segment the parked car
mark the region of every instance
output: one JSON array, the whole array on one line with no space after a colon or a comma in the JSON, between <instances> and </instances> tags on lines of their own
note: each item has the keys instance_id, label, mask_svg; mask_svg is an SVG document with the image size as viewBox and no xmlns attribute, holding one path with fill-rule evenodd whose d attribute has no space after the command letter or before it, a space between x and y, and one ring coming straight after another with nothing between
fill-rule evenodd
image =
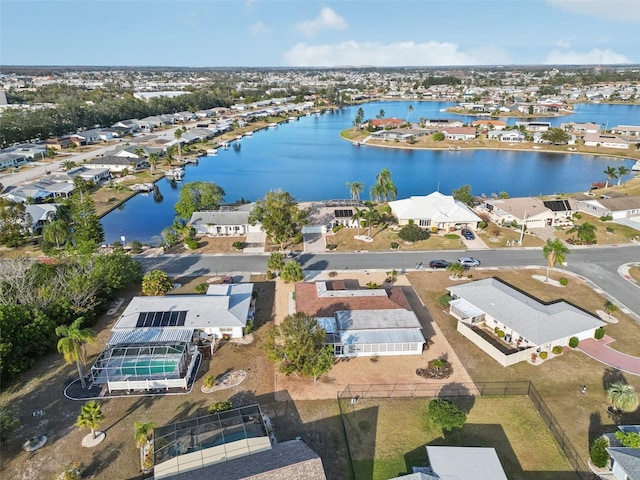
<instances>
[{"instance_id":1,"label":"parked car","mask_svg":"<svg viewBox=\"0 0 640 480\"><path fill-rule=\"evenodd\" d=\"M476 267L480 266L481 262L477 259L472 257L460 257L457 262L467 267Z\"/></svg>"},{"instance_id":2,"label":"parked car","mask_svg":"<svg viewBox=\"0 0 640 480\"><path fill-rule=\"evenodd\" d=\"M472 240L475 239L475 235L474 234L471 230L467 229L462 229L461 232L462 236L466 239L468 240Z\"/></svg>"},{"instance_id":3,"label":"parked car","mask_svg":"<svg viewBox=\"0 0 640 480\"><path fill-rule=\"evenodd\" d=\"M231 276L224 276L222 280L222 283L225 284L233 284L234 282L234 278Z\"/></svg>"},{"instance_id":4,"label":"parked car","mask_svg":"<svg viewBox=\"0 0 640 480\"><path fill-rule=\"evenodd\" d=\"M450 266L450 262L441 259L437 259L435 260L431 260L429 263L429 267L433 269L436 269L440 268L445 269L449 267Z\"/></svg>"}]
</instances>

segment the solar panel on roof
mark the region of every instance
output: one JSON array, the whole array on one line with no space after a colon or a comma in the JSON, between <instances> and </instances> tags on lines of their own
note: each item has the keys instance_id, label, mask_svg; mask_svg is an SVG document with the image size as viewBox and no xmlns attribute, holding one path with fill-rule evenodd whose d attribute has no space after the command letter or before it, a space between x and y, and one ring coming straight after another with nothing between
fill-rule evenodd
<instances>
[{"instance_id":1,"label":"solar panel on roof","mask_svg":"<svg viewBox=\"0 0 640 480\"><path fill-rule=\"evenodd\" d=\"M165 312L140 312L136 325L137 328L162 327L169 327L184 326L186 318L186 311L167 311Z\"/></svg>"},{"instance_id":2,"label":"solar panel on roof","mask_svg":"<svg viewBox=\"0 0 640 480\"><path fill-rule=\"evenodd\" d=\"M349 218L353 216L353 210L351 209L337 209L339 210L335 210L334 214L336 218Z\"/></svg>"}]
</instances>

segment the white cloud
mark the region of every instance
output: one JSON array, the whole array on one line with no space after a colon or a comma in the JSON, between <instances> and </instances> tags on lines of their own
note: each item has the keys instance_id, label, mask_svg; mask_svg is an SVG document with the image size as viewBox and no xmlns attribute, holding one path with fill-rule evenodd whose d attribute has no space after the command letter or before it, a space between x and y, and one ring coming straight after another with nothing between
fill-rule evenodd
<instances>
[{"instance_id":1,"label":"white cloud","mask_svg":"<svg viewBox=\"0 0 640 480\"><path fill-rule=\"evenodd\" d=\"M336 44L310 45L299 43L283 54L285 63L290 66L408 66L482 65L508 64L513 63L506 52L500 47L479 47L462 52L456 44L431 41L426 43L400 42L391 43L346 41Z\"/></svg>"},{"instance_id":2,"label":"white cloud","mask_svg":"<svg viewBox=\"0 0 640 480\"><path fill-rule=\"evenodd\" d=\"M304 33L307 37L311 37L321 30L342 30L347 29L348 25L345 19L339 15L332 9L328 7L323 7L318 15L315 19L301 22L296 25L296 28Z\"/></svg>"},{"instance_id":3,"label":"white cloud","mask_svg":"<svg viewBox=\"0 0 640 480\"><path fill-rule=\"evenodd\" d=\"M586 52L578 52L573 50L567 51L552 50L548 55L544 63L547 64L569 64L573 65L590 64L594 65L603 64L612 64L631 63L627 57L621 54L616 53L608 49L593 49Z\"/></svg>"},{"instance_id":4,"label":"white cloud","mask_svg":"<svg viewBox=\"0 0 640 480\"><path fill-rule=\"evenodd\" d=\"M266 27L262 21L258 21L249 27L249 31L251 35L255 36L267 33L270 31L268 27Z\"/></svg>"},{"instance_id":5,"label":"white cloud","mask_svg":"<svg viewBox=\"0 0 640 480\"><path fill-rule=\"evenodd\" d=\"M557 8L568 12L591 16L603 19L603 18L631 22L636 22L640 21L640 2L637 0L609 0L605 1L601 0L547 0L550 5Z\"/></svg>"}]
</instances>

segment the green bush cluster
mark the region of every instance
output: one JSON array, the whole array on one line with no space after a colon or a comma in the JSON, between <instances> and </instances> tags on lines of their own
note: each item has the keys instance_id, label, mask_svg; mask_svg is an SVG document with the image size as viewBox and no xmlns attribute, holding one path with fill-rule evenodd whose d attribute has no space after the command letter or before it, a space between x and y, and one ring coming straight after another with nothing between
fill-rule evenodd
<instances>
[{"instance_id":1,"label":"green bush cluster","mask_svg":"<svg viewBox=\"0 0 640 480\"><path fill-rule=\"evenodd\" d=\"M438 300L438 304L444 308L448 307L451 300L451 298L450 294L447 293L438 297L437 302Z\"/></svg>"},{"instance_id":2,"label":"green bush cluster","mask_svg":"<svg viewBox=\"0 0 640 480\"><path fill-rule=\"evenodd\" d=\"M419 226L413 223L403 226L398 235L402 240L411 242L415 242L423 240L428 239L430 235L429 232L423 229Z\"/></svg>"},{"instance_id":3,"label":"green bush cluster","mask_svg":"<svg viewBox=\"0 0 640 480\"><path fill-rule=\"evenodd\" d=\"M326 246L327 250L333 251L333 250L337 249L338 245L336 244L327 244Z\"/></svg>"},{"instance_id":4,"label":"green bush cluster","mask_svg":"<svg viewBox=\"0 0 640 480\"><path fill-rule=\"evenodd\" d=\"M197 240L193 238L186 238L184 243L189 250L194 250L198 248L199 246L199 244Z\"/></svg>"},{"instance_id":5,"label":"green bush cluster","mask_svg":"<svg viewBox=\"0 0 640 480\"><path fill-rule=\"evenodd\" d=\"M579 344L579 339L576 337L571 337L569 340L569 346L572 348L576 348Z\"/></svg>"},{"instance_id":6,"label":"green bush cluster","mask_svg":"<svg viewBox=\"0 0 640 480\"><path fill-rule=\"evenodd\" d=\"M565 286L567 286L569 282L567 278L565 277L561 277L559 280L560 285Z\"/></svg>"},{"instance_id":7,"label":"green bush cluster","mask_svg":"<svg viewBox=\"0 0 640 480\"><path fill-rule=\"evenodd\" d=\"M275 277L274 273L272 272L273 271L267 270L266 275L266 279L269 280L273 280Z\"/></svg>"},{"instance_id":8,"label":"green bush cluster","mask_svg":"<svg viewBox=\"0 0 640 480\"><path fill-rule=\"evenodd\" d=\"M604 337L605 333L605 331L603 327L600 327L595 330L594 337L595 339L600 340Z\"/></svg>"},{"instance_id":9,"label":"green bush cluster","mask_svg":"<svg viewBox=\"0 0 640 480\"><path fill-rule=\"evenodd\" d=\"M609 455L606 449L608 446L608 441L603 437L597 437L593 442L590 451L590 457L592 462L596 467L603 468L607 466L609 461Z\"/></svg>"},{"instance_id":10,"label":"green bush cluster","mask_svg":"<svg viewBox=\"0 0 640 480\"><path fill-rule=\"evenodd\" d=\"M232 243L232 247L237 250L242 250L244 247L244 242L239 241L235 241Z\"/></svg>"},{"instance_id":11,"label":"green bush cluster","mask_svg":"<svg viewBox=\"0 0 640 480\"><path fill-rule=\"evenodd\" d=\"M460 239L460 236L456 234L444 234L445 238L453 240L457 240Z\"/></svg>"},{"instance_id":12,"label":"green bush cluster","mask_svg":"<svg viewBox=\"0 0 640 480\"><path fill-rule=\"evenodd\" d=\"M397 242L391 242L390 247L391 249L395 250L399 249L399 243Z\"/></svg>"},{"instance_id":13,"label":"green bush cluster","mask_svg":"<svg viewBox=\"0 0 640 480\"><path fill-rule=\"evenodd\" d=\"M208 373L203 378L203 386L206 388L213 388L215 385L215 380L214 376Z\"/></svg>"},{"instance_id":14,"label":"green bush cluster","mask_svg":"<svg viewBox=\"0 0 640 480\"><path fill-rule=\"evenodd\" d=\"M233 409L233 403L230 401L221 401L211 404L207 409L208 413L212 414L227 411Z\"/></svg>"},{"instance_id":15,"label":"green bush cluster","mask_svg":"<svg viewBox=\"0 0 640 480\"><path fill-rule=\"evenodd\" d=\"M505 336L505 332L503 330L499 329L496 333L496 334L499 338L503 338Z\"/></svg>"},{"instance_id":16,"label":"green bush cluster","mask_svg":"<svg viewBox=\"0 0 640 480\"><path fill-rule=\"evenodd\" d=\"M558 355L562 353L562 347L558 345L557 345L553 347L552 352L554 355Z\"/></svg>"},{"instance_id":17,"label":"green bush cluster","mask_svg":"<svg viewBox=\"0 0 640 480\"><path fill-rule=\"evenodd\" d=\"M209 285L205 282L204 282L195 286L194 291L197 294L203 294L207 292Z\"/></svg>"},{"instance_id":18,"label":"green bush cluster","mask_svg":"<svg viewBox=\"0 0 640 480\"><path fill-rule=\"evenodd\" d=\"M599 216L599 220L603 222L614 220L612 219L614 218L610 215L604 215L600 217Z\"/></svg>"},{"instance_id":19,"label":"green bush cluster","mask_svg":"<svg viewBox=\"0 0 640 480\"><path fill-rule=\"evenodd\" d=\"M540 359L547 359L548 355L548 352L544 351L540 352L539 355Z\"/></svg>"}]
</instances>

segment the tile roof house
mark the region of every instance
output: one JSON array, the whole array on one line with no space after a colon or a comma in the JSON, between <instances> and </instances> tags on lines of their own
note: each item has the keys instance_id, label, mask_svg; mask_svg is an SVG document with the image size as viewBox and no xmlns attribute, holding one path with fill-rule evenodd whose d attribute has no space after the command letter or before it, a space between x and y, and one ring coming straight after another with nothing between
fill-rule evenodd
<instances>
[{"instance_id":1,"label":"tile roof house","mask_svg":"<svg viewBox=\"0 0 640 480\"><path fill-rule=\"evenodd\" d=\"M478 223L483 220L463 203L455 200L452 196L445 195L439 192L434 192L425 196L414 196L407 199L398 200L389 202L389 206L397 219L399 225L406 225L411 221L422 227L435 227L446 230L465 227L476 230Z\"/></svg>"},{"instance_id":2,"label":"tile roof house","mask_svg":"<svg viewBox=\"0 0 640 480\"><path fill-rule=\"evenodd\" d=\"M458 320L457 330L497 361L505 367L527 359L530 354L544 351L550 353L554 346L565 347L572 336L581 340L594 337L595 330L606 324L593 315L563 300L543 302L497 278L494 277L446 288L450 294L449 313ZM504 332L501 340L494 334L498 331Z\"/></svg>"},{"instance_id":3,"label":"tile roof house","mask_svg":"<svg viewBox=\"0 0 640 480\"><path fill-rule=\"evenodd\" d=\"M384 118L380 119L373 119L368 122L376 129L397 128L406 122L404 120L397 118Z\"/></svg>"},{"instance_id":4,"label":"tile roof house","mask_svg":"<svg viewBox=\"0 0 640 480\"><path fill-rule=\"evenodd\" d=\"M362 289L356 283L348 281L329 281L325 282L305 282L296 284L296 311L316 317L317 321L327 332L327 344L332 345L336 356L379 356L421 354L425 340L421 332L422 327L400 287L369 289Z\"/></svg>"}]
</instances>

